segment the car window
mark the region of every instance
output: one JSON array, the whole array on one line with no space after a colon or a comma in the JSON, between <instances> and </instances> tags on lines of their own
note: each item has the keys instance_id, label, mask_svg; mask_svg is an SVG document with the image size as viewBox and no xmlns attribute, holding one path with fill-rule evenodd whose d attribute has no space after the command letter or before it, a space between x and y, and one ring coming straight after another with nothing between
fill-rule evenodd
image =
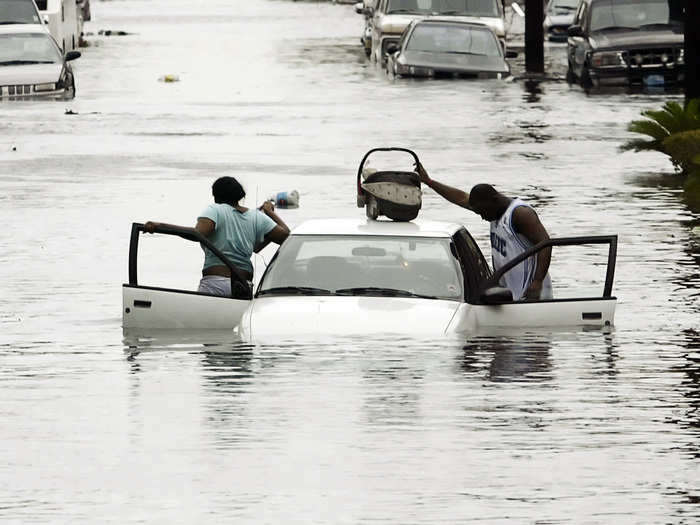
<instances>
[{"instance_id":1,"label":"car window","mask_svg":"<svg viewBox=\"0 0 700 525\"><path fill-rule=\"evenodd\" d=\"M398 43L398 47L399 49L403 49L404 45L404 43L412 31L412 24L409 24L409 25L403 33Z\"/></svg>"},{"instance_id":2,"label":"car window","mask_svg":"<svg viewBox=\"0 0 700 525\"><path fill-rule=\"evenodd\" d=\"M547 12L554 14L571 14L576 11L579 5L579 0L551 0L548 5Z\"/></svg>"},{"instance_id":3,"label":"car window","mask_svg":"<svg viewBox=\"0 0 700 525\"><path fill-rule=\"evenodd\" d=\"M500 16L499 4L500 0L387 0L386 13L397 12L411 12L421 14L468 14L472 16L484 16L491 17Z\"/></svg>"},{"instance_id":4,"label":"car window","mask_svg":"<svg viewBox=\"0 0 700 525\"><path fill-rule=\"evenodd\" d=\"M458 234L470 251L475 262L480 279L487 280L492 276L492 271L478 246L471 235L465 230L460 230Z\"/></svg>"},{"instance_id":5,"label":"car window","mask_svg":"<svg viewBox=\"0 0 700 525\"><path fill-rule=\"evenodd\" d=\"M0 35L0 66L15 64L19 62L30 63L58 63L62 62L62 57L58 49L48 34L7 34L5 35Z\"/></svg>"},{"instance_id":6,"label":"car window","mask_svg":"<svg viewBox=\"0 0 700 525\"><path fill-rule=\"evenodd\" d=\"M485 282L491 277L492 273L490 268L478 246L466 229L461 229L454 237L454 244L460 259L464 276L465 288L467 292L465 299L470 300L476 300L477 296Z\"/></svg>"},{"instance_id":7,"label":"car window","mask_svg":"<svg viewBox=\"0 0 700 525\"><path fill-rule=\"evenodd\" d=\"M609 28L629 28L636 29L649 25L665 25L680 24L683 20L673 18L668 0L615 0L601 0L592 5L590 20L590 31L597 31Z\"/></svg>"},{"instance_id":8,"label":"car window","mask_svg":"<svg viewBox=\"0 0 700 525\"><path fill-rule=\"evenodd\" d=\"M0 3L0 24L12 23L33 24L41 23L39 17L32 1L30 0L2 0Z\"/></svg>"},{"instance_id":9,"label":"car window","mask_svg":"<svg viewBox=\"0 0 700 525\"><path fill-rule=\"evenodd\" d=\"M462 277L450 247L450 240L446 238L423 238L394 236L333 236L293 235L281 246L275 259L262 279L259 291L280 287L309 287L325 289L334 292L340 289L373 287L386 288L459 301L463 295Z\"/></svg>"},{"instance_id":10,"label":"car window","mask_svg":"<svg viewBox=\"0 0 700 525\"><path fill-rule=\"evenodd\" d=\"M585 17L587 8L587 4L585 2L581 2L581 3L575 17L574 24L579 25L583 27L585 26Z\"/></svg>"},{"instance_id":11,"label":"car window","mask_svg":"<svg viewBox=\"0 0 700 525\"><path fill-rule=\"evenodd\" d=\"M452 24L441 25L430 23L423 23L416 26L406 46L406 50L428 52L445 52L459 54L471 54L497 57L501 56L501 48L493 33L485 28L470 26L459 26Z\"/></svg>"}]
</instances>

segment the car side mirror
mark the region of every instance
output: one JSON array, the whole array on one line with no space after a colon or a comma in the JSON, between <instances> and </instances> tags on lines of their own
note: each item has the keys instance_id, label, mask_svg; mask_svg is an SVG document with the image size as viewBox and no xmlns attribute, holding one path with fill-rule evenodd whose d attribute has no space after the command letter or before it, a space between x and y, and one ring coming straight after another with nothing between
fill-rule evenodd
<instances>
[{"instance_id":1,"label":"car side mirror","mask_svg":"<svg viewBox=\"0 0 700 525\"><path fill-rule=\"evenodd\" d=\"M48 25L50 20L48 15L44 14L43 16L42 14L42 20L43 24Z\"/></svg>"},{"instance_id":2,"label":"car side mirror","mask_svg":"<svg viewBox=\"0 0 700 525\"><path fill-rule=\"evenodd\" d=\"M390 43L389 45L388 43L386 50L388 55L392 55L398 51L399 50L398 45L394 43Z\"/></svg>"},{"instance_id":3,"label":"car side mirror","mask_svg":"<svg viewBox=\"0 0 700 525\"><path fill-rule=\"evenodd\" d=\"M518 52L508 50L510 51L506 51L505 56L505 58L508 58L513 59L518 57Z\"/></svg>"},{"instance_id":4,"label":"car side mirror","mask_svg":"<svg viewBox=\"0 0 700 525\"><path fill-rule=\"evenodd\" d=\"M512 302L513 300L512 292L507 288L496 286L487 289L483 291L480 297L481 302L485 304L492 305Z\"/></svg>"},{"instance_id":5,"label":"car side mirror","mask_svg":"<svg viewBox=\"0 0 700 525\"><path fill-rule=\"evenodd\" d=\"M65 56L65 60L67 61L71 61L81 57L81 53L77 51L69 51Z\"/></svg>"},{"instance_id":6,"label":"car side mirror","mask_svg":"<svg viewBox=\"0 0 700 525\"><path fill-rule=\"evenodd\" d=\"M575 37L582 37L583 35L583 31L581 26L579 25L571 25L573 26L569 26L567 30L568 36Z\"/></svg>"},{"instance_id":7,"label":"car side mirror","mask_svg":"<svg viewBox=\"0 0 700 525\"><path fill-rule=\"evenodd\" d=\"M357 14L365 14L365 10L364 3L362 2L358 2L354 4L354 9Z\"/></svg>"}]
</instances>

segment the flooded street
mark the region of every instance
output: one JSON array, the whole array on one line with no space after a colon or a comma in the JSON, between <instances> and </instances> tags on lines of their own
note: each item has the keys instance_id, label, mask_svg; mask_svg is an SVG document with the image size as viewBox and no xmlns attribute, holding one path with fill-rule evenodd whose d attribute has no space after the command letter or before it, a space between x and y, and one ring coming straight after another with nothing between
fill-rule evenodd
<instances>
[{"instance_id":1,"label":"flooded street","mask_svg":"<svg viewBox=\"0 0 700 525\"><path fill-rule=\"evenodd\" d=\"M0 420L0 520L4 523L467 523L697 523L700 516L700 237L690 235L699 218L685 207L669 161L658 153L619 153L628 122L670 98L664 95L590 94L557 80L531 86L522 81L393 79L365 59L359 40L364 22L351 5L275 0L188 2L181 0L93 1L90 43L74 66L78 96L69 102L3 102L0 106L0 278ZM127 282L130 223L154 220L191 226L209 201L212 181L231 174L245 185L249 207L280 191L299 190L301 207L279 213L292 228L305 219L364 215L354 204L357 166L367 149L401 145L415 150L434 178L465 190L482 181L532 202L552 237L618 234L619 243L614 292L618 300L614 329L482 333L449 339L345 338L249 346L236 343L231 332L122 333L120 284ZM142 283L196 288L202 252L190 243L155 236L142 239ZM551 273L556 293L593 285L588 252L564 248L554 251ZM420 217L464 223L488 254L488 223L426 190ZM566 68L565 46L548 46L549 73L562 78ZM258 278L275 250L270 246L254 259ZM97 35L99 30L126 31L124 36ZM177 75L179 82L159 82L164 75Z\"/></svg>"}]
</instances>

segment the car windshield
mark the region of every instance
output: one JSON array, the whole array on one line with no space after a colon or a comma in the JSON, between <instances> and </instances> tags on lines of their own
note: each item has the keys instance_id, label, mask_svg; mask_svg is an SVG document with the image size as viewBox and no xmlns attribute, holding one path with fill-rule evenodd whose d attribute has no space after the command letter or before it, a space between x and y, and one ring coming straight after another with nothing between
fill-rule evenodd
<instances>
[{"instance_id":1,"label":"car windshield","mask_svg":"<svg viewBox=\"0 0 700 525\"><path fill-rule=\"evenodd\" d=\"M613 28L621 28L638 29L650 26L663 26L678 25L683 23L683 2L675 2L668 0L601 0L594 3L592 7L590 23L590 32Z\"/></svg>"},{"instance_id":2,"label":"car windshield","mask_svg":"<svg viewBox=\"0 0 700 525\"><path fill-rule=\"evenodd\" d=\"M259 295L296 293L305 294L323 293L345 295L415 296L459 300L463 297L461 273L458 269L458 261L452 256L449 238L423 238L400 236L292 235L280 248L274 261L263 278L258 291Z\"/></svg>"},{"instance_id":3,"label":"car windshield","mask_svg":"<svg viewBox=\"0 0 700 525\"><path fill-rule=\"evenodd\" d=\"M565 13L567 14L576 10L579 4L579 0L552 0L549 4L549 12L554 13Z\"/></svg>"},{"instance_id":4,"label":"car windshield","mask_svg":"<svg viewBox=\"0 0 700 525\"><path fill-rule=\"evenodd\" d=\"M460 26L453 24L439 25L431 23L421 23L416 26L406 45L406 50L414 51L479 55L497 57L501 56L501 48L493 33L485 28L470 26Z\"/></svg>"},{"instance_id":5,"label":"car windshield","mask_svg":"<svg viewBox=\"0 0 700 525\"><path fill-rule=\"evenodd\" d=\"M19 23L22 24L36 24L41 23L38 15L32 0L2 0L0 3L0 25Z\"/></svg>"},{"instance_id":6,"label":"car windshield","mask_svg":"<svg viewBox=\"0 0 700 525\"><path fill-rule=\"evenodd\" d=\"M49 63L59 63L63 60L57 47L53 43L49 35L39 34L8 34L4 35L0 35L0 66L20 64Z\"/></svg>"},{"instance_id":7,"label":"car windshield","mask_svg":"<svg viewBox=\"0 0 700 525\"><path fill-rule=\"evenodd\" d=\"M431 14L463 14L473 16L495 17L500 16L499 5L500 0L388 0L387 13L399 13L404 12L408 13Z\"/></svg>"}]
</instances>

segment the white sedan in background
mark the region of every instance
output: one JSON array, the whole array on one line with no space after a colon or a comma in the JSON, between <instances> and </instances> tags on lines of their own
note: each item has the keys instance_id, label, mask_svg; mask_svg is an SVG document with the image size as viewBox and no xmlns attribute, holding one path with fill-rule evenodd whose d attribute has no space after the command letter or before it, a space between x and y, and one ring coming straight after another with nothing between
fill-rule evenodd
<instances>
[{"instance_id":1,"label":"white sedan in background","mask_svg":"<svg viewBox=\"0 0 700 525\"><path fill-rule=\"evenodd\" d=\"M21 99L39 97L70 99L75 96L75 81L73 72L69 62L81 56L80 52L70 51L64 57L59 47L49 33L41 25L0 25L0 99Z\"/></svg>"}]
</instances>

